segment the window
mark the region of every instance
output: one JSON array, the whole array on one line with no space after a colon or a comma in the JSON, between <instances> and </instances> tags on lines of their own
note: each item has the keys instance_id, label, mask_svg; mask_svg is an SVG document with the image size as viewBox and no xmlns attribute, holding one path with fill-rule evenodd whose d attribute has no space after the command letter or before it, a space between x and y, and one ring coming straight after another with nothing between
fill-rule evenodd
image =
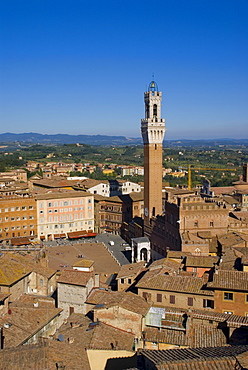
<instances>
[{"instance_id":1,"label":"window","mask_svg":"<svg viewBox=\"0 0 248 370\"><path fill-rule=\"evenodd\" d=\"M246 294L246 298L245 299L246 303L248 303L248 294Z\"/></svg>"},{"instance_id":2,"label":"window","mask_svg":"<svg viewBox=\"0 0 248 370\"><path fill-rule=\"evenodd\" d=\"M15 211L15 208L13 207L11 207L11 211Z\"/></svg>"},{"instance_id":3,"label":"window","mask_svg":"<svg viewBox=\"0 0 248 370\"><path fill-rule=\"evenodd\" d=\"M162 302L162 294L157 294L157 302Z\"/></svg>"},{"instance_id":4,"label":"window","mask_svg":"<svg viewBox=\"0 0 248 370\"><path fill-rule=\"evenodd\" d=\"M210 223L210 227L213 227L214 226L214 222L211 221Z\"/></svg>"},{"instance_id":5,"label":"window","mask_svg":"<svg viewBox=\"0 0 248 370\"><path fill-rule=\"evenodd\" d=\"M132 284L132 279L129 278L128 280L128 284Z\"/></svg>"},{"instance_id":6,"label":"window","mask_svg":"<svg viewBox=\"0 0 248 370\"><path fill-rule=\"evenodd\" d=\"M205 308L209 308L213 309L214 307L214 302L213 300L205 299L203 301L203 307Z\"/></svg>"},{"instance_id":7,"label":"window","mask_svg":"<svg viewBox=\"0 0 248 370\"><path fill-rule=\"evenodd\" d=\"M54 225L54 228L57 229L58 227L58 225Z\"/></svg>"},{"instance_id":8,"label":"window","mask_svg":"<svg viewBox=\"0 0 248 370\"><path fill-rule=\"evenodd\" d=\"M231 311L224 311L224 314L229 314L230 315L234 313Z\"/></svg>"},{"instance_id":9,"label":"window","mask_svg":"<svg viewBox=\"0 0 248 370\"><path fill-rule=\"evenodd\" d=\"M224 300L234 301L233 300L233 293L228 292L224 292Z\"/></svg>"},{"instance_id":10,"label":"window","mask_svg":"<svg viewBox=\"0 0 248 370\"><path fill-rule=\"evenodd\" d=\"M32 210L35 208L33 206L29 206L29 209Z\"/></svg>"},{"instance_id":11,"label":"window","mask_svg":"<svg viewBox=\"0 0 248 370\"><path fill-rule=\"evenodd\" d=\"M170 304L175 304L175 296L174 295L170 295Z\"/></svg>"},{"instance_id":12,"label":"window","mask_svg":"<svg viewBox=\"0 0 248 370\"><path fill-rule=\"evenodd\" d=\"M50 201L48 204L48 207L52 207L52 203Z\"/></svg>"},{"instance_id":13,"label":"window","mask_svg":"<svg viewBox=\"0 0 248 370\"><path fill-rule=\"evenodd\" d=\"M64 206L68 206L68 202L66 201L64 201Z\"/></svg>"},{"instance_id":14,"label":"window","mask_svg":"<svg viewBox=\"0 0 248 370\"><path fill-rule=\"evenodd\" d=\"M198 221L195 221L194 223L194 227L196 227L197 229L198 225Z\"/></svg>"},{"instance_id":15,"label":"window","mask_svg":"<svg viewBox=\"0 0 248 370\"><path fill-rule=\"evenodd\" d=\"M26 210L27 209L26 206L22 206L22 210Z\"/></svg>"},{"instance_id":16,"label":"window","mask_svg":"<svg viewBox=\"0 0 248 370\"><path fill-rule=\"evenodd\" d=\"M146 292L143 292L142 294L143 298L147 301L151 299L151 294Z\"/></svg>"},{"instance_id":17,"label":"window","mask_svg":"<svg viewBox=\"0 0 248 370\"><path fill-rule=\"evenodd\" d=\"M125 280L126 279L122 278L120 280L121 284L124 284Z\"/></svg>"},{"instance_id":18,"label":"window","mask_svg":"<svg viewBox=\"0 0 248 370\"><path fill-rule=\"evenodd\" d=\"M192 297L188 297L188 306L193 306L193 298Z\"/></svg>"}]
</instances>

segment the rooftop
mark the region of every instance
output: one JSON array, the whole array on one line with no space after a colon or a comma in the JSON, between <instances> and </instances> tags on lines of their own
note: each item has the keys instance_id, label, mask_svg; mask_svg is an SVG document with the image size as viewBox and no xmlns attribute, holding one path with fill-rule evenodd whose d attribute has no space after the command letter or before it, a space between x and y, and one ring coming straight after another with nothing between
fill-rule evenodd
<instances>
[{"instance_id":1,"label":"rooftop","mask_svg":"<svg viewBox=\"0 0 248 370\"><path fill-rule=\"evenodd\" d=\"M151 306L141 297L137 295L130 292L114 292L112 291L94 290L87 299L87 303L96 305L96 309L103 309L115 306L119 306L129 311L145 316Z\"/></svg>"},{"instance_id":2,"label":"rooftop","mask_svg":"<svg viewBox=\"0 0 248 370\"><path fill-rule=\"evenodd\" d=\"M208 287L218 289L234 290L243 291L248 291L248 272L240 271L218 270L217 269L217 273L214 274L213 281L208 283Z\"/></svg>"},{"instance_id":3,"label":"rooftop","mask_svg":"<svg viewBox=\"0 0 248 370\"><path fill-rule=\"evenodd\" d=\"M189 293L205 295L212 296L213 292L209 290L204 289L205 284L205 280L204 278L189 276L179 275L175 274L171 275L167 274L160 274L156 276L149 277L150 272L147 272L144 277L140 280L136 286L139 288L145 288L149 289L162 290L174 292Z\"/></svg>"}]
</instances>

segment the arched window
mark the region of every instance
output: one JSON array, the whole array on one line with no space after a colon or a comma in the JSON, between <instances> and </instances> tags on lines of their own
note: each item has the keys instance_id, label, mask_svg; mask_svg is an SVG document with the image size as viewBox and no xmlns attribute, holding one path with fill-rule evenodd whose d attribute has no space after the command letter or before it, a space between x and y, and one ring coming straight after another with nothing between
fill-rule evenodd
<instances>
[{"instance_id":1,"label":"arched window","mask_svg":"<svg viewBox=\"0 0 248 370\"><path fill-rule=\"evenodd\" d=\"M154 104L153 107L153 117L157 117L157 104Z\"/></svg>"}]
</instances>

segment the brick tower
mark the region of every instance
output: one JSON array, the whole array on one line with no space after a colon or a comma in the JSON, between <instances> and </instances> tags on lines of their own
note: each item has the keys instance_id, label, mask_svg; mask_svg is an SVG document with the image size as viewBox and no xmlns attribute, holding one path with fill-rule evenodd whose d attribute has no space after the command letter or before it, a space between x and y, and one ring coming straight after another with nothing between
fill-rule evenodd
<instances>
[{"instance_id":1,"label":"brick tower","mask_svg":"<svg viewBox=\"0 0 248 370\"><path fill-rule=\"evenodd\" d=\"M156 82L152 81L149 85L148 91L144 93L145 111L145 119L141 119L141 130L144 146L144 214L145 230L149 228L150 218L162 213L162 145L165 132L165 119L161 119L162 92L159 92Z\"/></svg>"}]
</instances>

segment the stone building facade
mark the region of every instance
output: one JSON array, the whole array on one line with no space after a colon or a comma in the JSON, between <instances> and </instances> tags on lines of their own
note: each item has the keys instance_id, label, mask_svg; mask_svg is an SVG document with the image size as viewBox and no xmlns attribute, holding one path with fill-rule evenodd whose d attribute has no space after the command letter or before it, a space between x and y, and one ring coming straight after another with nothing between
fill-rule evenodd
<instances>
[{"instance_id":1,"label":"stone building facade","mask_svg":"<svg viewBox=\"0 0 248 370\"><path fill-rule=\"evenodd\" d=\"M29 238L33 239L33 238L37 237L37 218L36 203L34 197L30 195L14 195L10 196L3 196L0 199L0 240L7 244L11 243L11 240L15 241L17 237L19 239L26 239L29 243Z\"/></svg>"}]
</instances>

